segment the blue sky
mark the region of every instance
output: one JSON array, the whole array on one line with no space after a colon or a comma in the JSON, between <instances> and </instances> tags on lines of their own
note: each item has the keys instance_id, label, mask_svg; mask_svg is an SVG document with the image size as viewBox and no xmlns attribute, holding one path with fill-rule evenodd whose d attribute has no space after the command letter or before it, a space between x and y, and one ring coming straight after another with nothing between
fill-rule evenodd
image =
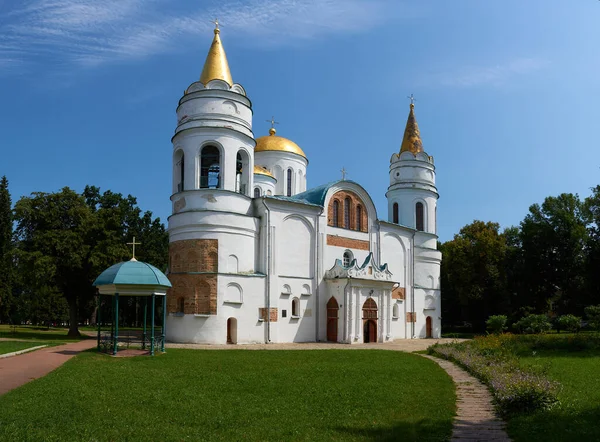
<instances>
[{"instance_id":1,"label":"blue sky","mask_svg":"<svg viewBox=\"0 0 600 442\"><path fill-rule=\"evenodd\" d=\"M271 115L279 122L278 133L297 142L309 157L309 188L339 178L342 166L371 193L382 219L387 217L386 193L390 155L399 150L409 107L407 95L416 94L416 112L426 152L435 157L439 193L438 228L441 241L449 240L464 225L476 219L496 221L504 227L520 223L531 204L566 191L588 196L590 187L600 184L600 106L600 2L593 0L368 0L271 0L227 1L135 0L0 0L0 173L9 176L13 201L34 191L53 192L66 185L81 192L86 183L137 197L139 205L165 221L170 212L171 157L176 105L184 89L199 77L212 37L212 19L218 17L233 79L244 86L253 102L255 136L267 135Z\"/></svg>"}]
</instances>

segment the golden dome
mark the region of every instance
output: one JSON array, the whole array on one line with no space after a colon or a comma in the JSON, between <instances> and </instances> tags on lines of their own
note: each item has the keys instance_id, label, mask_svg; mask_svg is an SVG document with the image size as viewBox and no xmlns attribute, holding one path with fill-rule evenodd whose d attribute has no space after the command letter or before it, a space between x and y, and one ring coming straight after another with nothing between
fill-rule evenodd
<instances>
[{"instance_id":1,"label":"golden dome","mask_svg":"<svg viewBox=\"0 0 600 442\"><path fill-rule=\"evenodd\" d=\"M231 86L233 85L232 77L229 68L225 52L219 36L220 31L217 27L214 31L214 38L208 53L206 59L199 81L205 85L210 81L216 79L222 80L226 82Z\"/></svg>"},{"instance_id":2,"label":"golden dome","mask_svg":"<svg viewBox=\"0 0 600 442\"><path fill-rule=\"evenodd\" d=\"M305 154L297 144L290 140L276 135L276 130L272 127L269 131L270 136L264 136L256 139L256 143L255 152L272 151L280 151L292 153L299 155L305 158L307 158Z\"/></svg>"},{"instance_id":3,"label":"golden dome","mask_svg":"<svg viewBox=\"0 0 600 442\"><path fill-rule=\"evenodd\" d=\"M254 168L254 174L264 175L275 179L274 175L268 170L265 168L261 166L255 165Z\"/></svg>"},{"instance_id":4,"label":"golden dome","mask_svg":"<svg viewBox=\"0 0 600 442\"><path fill-rule=\"evenodd\" d=\"M423 147L419 129L414 113L414 105L412 102L410 105L410 111L407 122L404 135L403 141L401 146L400 153L401 154L408 151L415 155L419 152L423 152Z\"/></svg>"}]
</instances>

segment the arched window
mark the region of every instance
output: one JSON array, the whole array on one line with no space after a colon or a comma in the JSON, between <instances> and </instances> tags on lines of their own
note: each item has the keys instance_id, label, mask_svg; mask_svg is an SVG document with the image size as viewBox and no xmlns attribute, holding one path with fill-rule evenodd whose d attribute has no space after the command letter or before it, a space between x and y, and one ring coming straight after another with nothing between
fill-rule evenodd
<instances>
[{"instance_id":1,"label":"arched window","mask_svg":"<svg viewBox=\"0 0 600 442\"><path fill-rule=\"evenodd\" d=\"M272 191L271 190L267 190L266 194L268 195L266 196L272 196Z\"/></svg>"},{"instance_id":2,"label":"arched window","mask_svg":"<svg viewBox=\"0 0 600 442\"><path fill-rule=\"evenodd\" d=\"M239 150L236 157L236 184L235 191L242 194L247 195L249 194L247 187L249 182L249 159L247 154L244 150Z\"/></svg>"},{"instance_id":3,"label":"arched window","mask_svg":"<svg viewBox=\"0 0 600 442\"><path fill-rule=\"evenodd\" d=\"M290 167L287 171L287 191L286 195L289 197L292 196L292 179L293 173L291 168Z\"/></svg>"},{"instance_id":4,"label":"arched window","mask_svg":"<svg viewBox=\"0 0 600 442\"><path fill-rule=\"evenodd\" d=\"M335 227L339 227L339 202L338 200L334 200L333 205L333 211L332 215L333 219L333 226Z\"/></svg>"},{"instance_id":5,"label":"arched window","mask_svg":"<svg viewBox=\"0 0 600 442\"><path fill-rule=\"evenodd\" d=\"M356 212L356 220L355 227L356 225L356 230L361 231L362 231L362 207L361 205L357 205Z\"/></svg>"},{"instance_id":6,"label":"arched window","mask_svg":"<svg viewBox=\"0 0 600 442\"><path fill-rule=\"evenodd\" d=\"M349 197L346 197L344 201L344 228L349 229L350 229L350 211L351 201Z\"/></svg>"},{"instance_id":7,"label":"arched window","mask_svg":"<svg viewBox=\"0 0 600 442\"><path fill-rule=\"evenodd\" d=\"M292 301L291 316L296 318L300 316L300 302L298 298L293 298Z\"/></svg>"},{"instance_id":8,"label":"arched window","mask_svg":"<svg viewBox=\"0 0 600 442\"><path fill-rule=\"evenodd\" d=\"M180 182L178 185L178 191L183 191L184 189L184 175L185 171L184 162L184 155L182 152L182 156L181 159L179 163L180 169Z\"/></svg>"},{"instance_id":9,"label":"arched window","mask_svg":"<svg viewBox=\"0 0 600 442\"><path fill-rule=\"evenodd\" d=\"M346 250L343 255L343 259L342 262L344 267L349 267L354 259L353 254L350 250Z\"/></svg>"},{"instance_id":10,"label":"arched window","mask_svg":"<svg viewBox=\"0 0 600 442\"><path fill-rule=\"evenodd\" d=\"M177 299L177 312L180 313L184 313L184 299L185 298L181 297Z\"/></svg>"},{"instance_id":11,"label":"arched window","mask_svg":"<svg viewBox=\"0 0 600 442\"><path fill-rule=\"evenodd\" d=\"M257 186L254 190L254 198L258 198L260 197L260 193L261 193L259 188Z\"/></svg>"},{"instance_id":12,"label":"arched window","mask_svg":"<svg viewBox=\"0 0 600 442\"><path fill-rule=\"evenodd\" d=\"M417 201L416 206L416 230L420 231L424 231L424 208L423 203Z\"/></svg>"},{"instance_id":13,"label":"arched window","mask_svg":"<svg viewBox=\"0 0 600 442\"><path fill-rule=\"evenodd\" d=\"M398 318L399 316L399 308L398 304L394 304L393 307L393 318Z\"/></svg>"},{"instance_id":14,"label":"arched window","mask_svg":"<svg viewBox=\"0 0 600 442\"><path fill-rule=\"evenodd\" d=\"M212 189L221 187L220 166L220 150L215 146L205 146L201 152L200 181L200 188L210 188Z\"/></svg>"},{"instance_id":15,"label":"arched window","mask_svg":"<svg viewBox=\"0 0 600 442\"><path fill-rule=\"evenodd\" d=\"M399 224L398 204L399 203L394 203L393 206L393 223Z\"/></svg>"}]
</instances>

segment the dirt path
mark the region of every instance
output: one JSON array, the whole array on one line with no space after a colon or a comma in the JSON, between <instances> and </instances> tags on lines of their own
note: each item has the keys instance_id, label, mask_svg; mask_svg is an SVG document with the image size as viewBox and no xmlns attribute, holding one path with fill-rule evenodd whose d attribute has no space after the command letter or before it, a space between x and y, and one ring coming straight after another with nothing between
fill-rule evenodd
<instances>
[{"instance_id":1,"label":"dirt path","mask_svg":"<svg viewBox=\"0 0 600 442\"><path fill-rule=\"evenodd\" d=\"M81 341L43 349L4 359L0 359L0 395L1 395L28 382L43 376L54 370L68 360L82 351L95 347L98 343L94 340L90 339Z\"/></svg>"}]
</instances>

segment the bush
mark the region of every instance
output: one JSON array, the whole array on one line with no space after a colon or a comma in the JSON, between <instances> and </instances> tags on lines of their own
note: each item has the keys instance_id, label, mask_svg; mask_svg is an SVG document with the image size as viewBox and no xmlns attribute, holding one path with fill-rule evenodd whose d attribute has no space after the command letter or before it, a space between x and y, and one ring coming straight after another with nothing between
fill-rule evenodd
<instances>
[{"instance_id":1,"label":"bush","mask_svg":"<svg viewBox=\"0 0 600 442\"><path fill-rule=\"evenodd\" d=\"M586 317L588 320L588 325L592 328L596 330L600 330L600 304L595 306L589 306L584 309Z\"/></svg>"},{"instance_id":2,"label":"bush","mask_svg":"<svg viewBox=\"0 0 600 442\"><path fill-rule=\"evenodd\" d=\"M500 412L505 415L510 415L518 413L527 413L537 410L547 410L558 404L559 383L547 379L542 373L534 372L531 368L521 367L515 354L507 350L518 344L512 335L504 334L478 338L472 341L456 344L434 345L428 348L428 353L436 355L456 363L486 384L491 389Z\"/></svg>"},{"instance_id":3,"label":"bush","mask_svg":"<svg viewBox=\"0 0 600 442\"><path fill-rule=\"evenodd\" d=\"M515 326L520 333L531 334L538 334L545 333L550 330L552 326L549 320L546 315L537 315L533 314L525 317L518 321Z\"/></svg>"},{"instance_id":4,"label":"bush","mask_svg":"<svg viewBox=\"0 0 600 442\"><path fill-rule=\"evenodd\" d=\"M578 317L571 314L566 314L568 315L563 315L557 318L556 322L558 330L565 330L573 332L579 332L581 325L581 318Z\"/></svg>"},{"instance_id":5,"label":"bush","mask_svg":"<svg viewBox=\"0 0 600 442\"><path fill-rule=\"evenodd\" d=\"M497 334L501 333L506 330L507 317L504 315L494 315L489 317L486 323L487 330L492 333Z\"/></svg>"}]
</instances>

